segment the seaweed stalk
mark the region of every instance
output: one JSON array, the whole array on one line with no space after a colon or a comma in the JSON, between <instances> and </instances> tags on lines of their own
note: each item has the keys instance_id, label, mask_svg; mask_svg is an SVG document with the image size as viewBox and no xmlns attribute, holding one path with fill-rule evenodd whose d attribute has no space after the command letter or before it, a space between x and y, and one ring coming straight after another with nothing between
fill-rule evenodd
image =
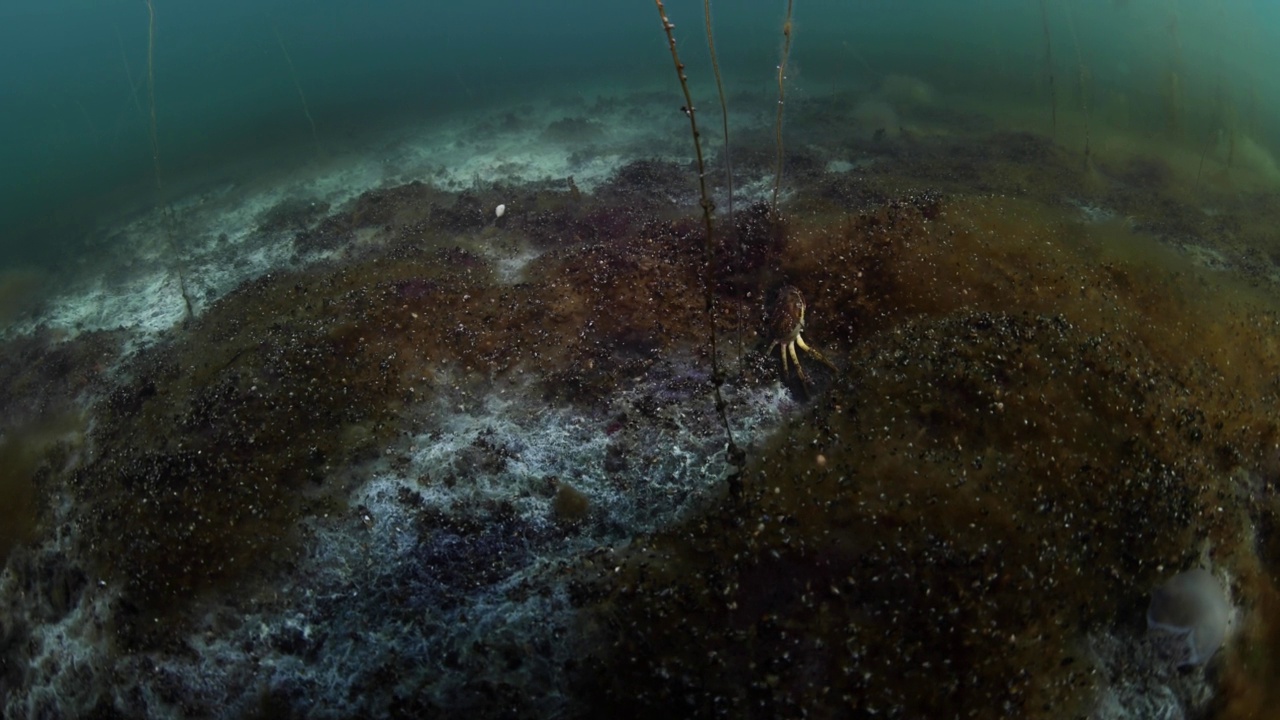
<instances>
[{"instance_id":1,"label":"seaweed stalk","mask_svg":"<svg viewBox=\"0 0 1280 720\"><path fill-rule=\"evenodd\" d=\"M674 26L667 16L662 0L655 0L678 78L685 98L684 111L689 120L696 158L701 204L705 228L703 288L708 319L712 370L712 382L716 411L726 434L728 462L734 467L728 478L731 492L736 495L741 491L740 472L745 453L735 442L727 416L727 408L721 389L725 378L719 364L716 325L714 282L714 204L708 192L704 159L696 119L696 111L692 99L684 64L680 60L673 32Z\"/></svg>"},{"instance_id":2,"label":"seaweed stalk","mask_svg":"<svg viewBox=\"0 0 1280 720\"><path fill-rule=\"evenodd\" d=\"M785 77L792 41L792 19L794 0L788 0L786 16L783 27L784 41L777 73L778 101L775 123L776 149L775 178L772 196L772 210L776 219L778 208L778 204L784 157L784 150L782 132L783 113L785 102Z\"/></svg>"},{"instance_id":3,"label":"seaweed stalk","mask_svg":"<svg viewBox=\"0 0 1280 720\"><path fill-rule=\"evenodd\" d=\"M1049 87L1051 118L1051 137L1056 139L1056 113L1057 109L1055 76L1052 55L1052 44L1046 4L1046 0L1040 0L1040 4L1045 52L1046 65Z\"/></svg>"},{"instance_id":4,"label":"seaweed stalk","mask_svg":"<svg viewBox=\"0 0 1280 720\"><path fill-rule=\"evenodd\" d=\"M715 46L711 10L711 0L704 0L704 15L707 41L717 88L722 116L723 147L727 187L727 199L728 221L732 228L734 221L734 191L729 140L729 130L726 98Z\"/></svg>"},{"instance_id":5,"label":"seaweed stalk","mask_svg":"<svg viewBox=\"0 0 1280 720\"><path fill-rule=\"evenodd\" d=\"M711 0L704 0L704 18L709 52L718 93L722 118L723 148L727 189L727 218L730 229L735 227L734 212L734 190L729 135L729 129L726 98L715 45L711 9ZM739 372L744 371L745 355L743 349L742 312L737 312L737 339L739 362ZM743 260L741 243L737 243L738 262Z\"/></svg>"},{"instance_id":6,"label":"seaweed stalk","mask_svg":"<svg viewBox=\"0 0 1280 720\"><path fill-rule=\"evenodd\" d=\"M1090 115L1087 96L1088 92L1087 76L1088 72L1083 60L1082 52L1077 33L1071 8L1067 6L1067 12L1068 26L1071 34L1077 57L1079 81L1080 105L1084 122L1084 168L1088 171L1091 167L1090 120Z\"/></svg>"},{"instance_id":7,"label":"seaweed stalk","mask_svg":"<svg viewBox=\"0 0 1280 720\"><path fill-rule=\"evenodd\" d=\"M270 26L275 36L289 68L290 75L300 99L303 112L309 124L318 157L322 153L321 146L319 141L315 122L309 110L308 104L297 74L296 69L286 46L274 25Z\"/></svg>"},{"instance_id":8,"label":"seaweed stalk","mask_svg":"<svg viewBox=\"0 0 1280 720\"><path fill-rule=\"evenodd\" d=\"M140 117L145 114L142 108L138 95L138 87L141 82L135 82L129 63L122 36L121 36L118 25L113 24L121 55L122 61L126 76L131 92L131 97Z\"/></svg>"},{"instance_id":9,"label":"seaweed stalk","mask_svg":"<svg viewBox=\"0 0 1280 720\"><path fill-rule=\"evenodd\" d=\"M1167 108L1169 129L1175 137L1181 137L1183 133L1183 92L1181 80L1181 72L1183 68L1182 55L1182 48L1179 31L1180 15L1177 0L1169 0L1169 17L1167 27L1170 36L1171 50L1170 66L1166 77Z\"/></svg>"},{"instance_id":10,"label":"seaweed stalk","mask_svg":"<svg viewBox=\"0 0 1280 720\"><path fill-rule=\"evenodd\" d=\"M172 208L164 197L159 149L157 117L155 95L154 60L155 14L152 0L146 0L149 18L148 29L147 82L150 112L150 138L155 178L165 220L165 236L169 251L174 259L174 268L185 309L185 319L189 322L194 316L193 306L187 284L186 274L174 240L174 229L175 221Z\"/></svg>"}]
</instances>

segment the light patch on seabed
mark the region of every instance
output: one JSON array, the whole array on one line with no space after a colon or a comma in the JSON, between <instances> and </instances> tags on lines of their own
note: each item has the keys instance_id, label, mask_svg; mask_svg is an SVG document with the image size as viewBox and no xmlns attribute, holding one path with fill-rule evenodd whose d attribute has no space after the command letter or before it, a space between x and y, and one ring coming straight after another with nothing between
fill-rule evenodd
<instances>
[{"instance_id":1,"label":"light patch on seabed","mask_svg":"<svg viewBox=\"0 0 1280 720\"><path fill-rule=\"evenodd\" d=\"M498 281L505 285L512 285L524 281L524 271L529 263L541 256L542 252L529 248L521 248L511 254L500 258L496 261L497 277Z\"/></svg>"},{"instance_id":2,"label":"light patch on seabed","mask_svg":"<svg viewBox=\"0 0 1280 720\"><path fill-rule=\"evenodd\" d=\"M0 576L0 642L8 642L24 629L28 632L27 641L10 657L26 661L24 692L0 693L5 705L0 708L0 715L6 718L77 717L86 715L99 694L110 681L112 667L107 632L119 592L88 576L75 604L64 608L53 607L54 587L75 585L74 574L80 572L74 559L76 543L71 502L67 493L61 493L51 510L54 516L49 524L54 529L40 546L16 548Z\"/></svg>"},{"instance_id":3,"label":"light patch on seabed","mask_svg":"<svg viewBox=\"0 0 1280 720\"><path fill-rule=\"evenodd\" d=\"M78 295L65 298L64 302L54 305L44 320L53 328L85 330L130 328L144 334L163 331L180 321L184 312L177 274L162 271L136 277L116 285L107 285L101 279Z\"/></svg>"},{"instance_id":4,"label":"light patch on seabed","mask_svg":"<svg viewBox=\"0 0 1280 720\"><path fill-rule=\"evenodd\" d=\"M340 648L327 645L319 663L307 664L261 649L275 676L271 682L293 688L315 699L315 708L341 716L353 683L391 656L430 686L430 695L457 701L480 671L488 681L517 683L543 699L542 711L555 712L563 683L564 660L574 652L561 639L573 622L573 609L555 573L584 554L665 523L720 482L716 429L698 434L657 421L638 430L636 446L653 447L657 464L644 464L635 458L626 478L612 484L602 466L605 449L612 440L602 419L584 418L567 409L548 410L530 402L531 392L480 399L472 408L449 411L454 399L443 397L432 416L440 418L402 448L410 463L378 468L351 498L366 532L341 524L315 523L310 555L293 577L315 579L309 587L285 591L306 601L286 605L304 614L258 620L263 627L313 628L328 623L324 631ZM415 518L425 513L461 521L493 502L505 502L518 513L530 556L516 571L468 597L462 607L434 611L430 605L432 567L423 567L423 549L436 541L432 531L419 531ZM550 501L536 486L549 474L570 480L591 498L598 519L578 535L551 534ZM742 417L739 431L755 439L778 426L787 395L779 385L730 398ZM390 612L380 597L392 588L413 585L415 573L422 576L414 603L426 603L421 619L411 621ZM477 646L519 648L525 663L517 670L502 670L470 656ZM470 454L480 439L503 460L480 471ZM461 657L462 669L444 667L443 656ZM699 408L672 408L673 414L703 415ZM328 598L330 611L313 604L315 598ZM628 405L627 393L621 393L616 405ZM455 472L464 476L451 483L444 480ZM405 503L406 494L417 497L420 503ZM699 395L686 403L704 403ZM531 656L527 648L543 648ZM352 641L353 636L377 642Z\"/></svg>"},{"instance_id":5,"label":"light patch on seabed","mask_svg":"<svg viewBox=\"0 0 1280 720\"><path fill-rule=\"evenodd\" d=\"M344 716L358 684L387 662L410 662L405 682L431 686L431 694L456 699L468 683L467 672L490 667L470 656L478 639L495 646L548 647L515 672L524 687L546 688L546 714L554 713L567 652L560 638L573 613L557 572L586 552L605 551L642 532L660 527L723 493L724 439L707 393L671 390L666 384L697 369L670 366L618 394L609 413L628 416L626 427L610 435L607 417L584 416L568 408L547 409L531 388L488 397L459 410L455 398L424 410L425 429L405 440L398 469L384 460L371 468L353 492L351 507L364 506L364 515L311 519L301 530L308 537L296 572L278 582L275 601L213 600L201 625L185 642L196 652L124 654L108 638L119 590L90 577L75 607L51 621L10 569L0 576L0 596L5 602L5 633L28 627L30 661L25 692L9 694L6 718L86 714L107 677L139 677L139 684L111 689L117 709L134 716L181 717L185 700L227 717L241 716L270 689L309 705L313 716ZM256 229L261 215L285 199L301 197L329 203L335 212L367 189L417 179L456 184L569 176L587 191L632 158L670 151L672 161L688 162L686 143L653 136L655 126L621 99L600 151L570 167L563 147L541 140L546 117L497 144L492 152L438 171L458 150L457 137L472 121L418 130L417 153L400 166L409 176L388 176L386 162L365 156L337 157L324 167L307 168L264 189L227 184L174 203L172 220L158 209L110 231L80 278L46 305L46 314L7 331L20 334L44 326L70 335L93 330L127 330L130 349L143 346L180 323L186 313L176 271L183 268L197 312L247 279L324 256L296 257L291 233L263 234ZM449 609L433 608L433 567L423 567L423 548L433 540L417 521L424 510L485 522L482 507L489 501L514 507L526 536L515 543L511 571ZM793 400L777 383L751 391L725 387L738 442L751 446L776 429ZM548 477L560 478L591 499L591 513L578 533L556 532L547 485ZM29 552L59 566L77 567L75 540L60 532ZM501 450L500 461L480 472L463 458L481 437ZM515 282L536 252L522 248L498 261L500 278ZM184 240L176 264L168 256L167 223L174 222ZM644 394L666 397L655 417L646 418L635 407ZM622 469L605 469L605 453L620 442L628 464ZM524 147L518 162L524 173L511 178L502 148ZM464 657L460 670L442 665L449 650ZM450 473L464 477L450 487L436 480ZM419 499L420 507L405 506L406 493Z\"/></svg>"},{"instance_id":6,"label":"light patch on seabed","mask_svg":"<svg viewBox=\"0 0 1280 720\"><path fill-rule=\"evenodd\" d=\"M1159 645L1151 636L1128 630L1118 630L1092 635L1087 640L1088 651L1098 672L1099 686L1091 717L1101 720L1143 720L1155 718L1172 720L1200 716L1214 698L1215 684L1208 679L1204 668L1197 668L1188 672L1179 672L1172 661L1161 653Z\"/></svg>"},{"instance_id":7,"label":"light patch on seabed","mask_svg":"<svg viewBox=\"0 0 1280 720\"><path fill-rule=\"evenodd\" d=\"M193 652L117 654L100 628L110 625L117 591L91 579L76 608L62 620L35 627L30 691L10 701L26 704L8 717L35 717L40 709L82 715L100 690L93 678L133 677L138 683L112 690L117 710L135 716L179 718L192 706L229 719L251 713L268 693L275 693L312 718L381 714L398 692L383 686L373 698L362 693L388 664L397 667L400 696L425 696L457 708L478 701L476 683L507 683L526 689L544 717L563 712L566 662L579 650L568 643L576 617L564 581L582 557L624 544L631 536L669 524L692 507L715 501L723 491L723 437L706 393L671 388L698 371L683 360L668 360L635 384L617 392L606 412L585 415L571 408L546 408L533 384L477 398L447 392L423 406L414 432L369 466L342 470L341 476L358 479L349 499L350 514L307 520L297 568L274 583L270 599L206 599L203 618L183 642ZM777 428L794 402L786 389L777 383L750 390L725 387L739 443L758 443ZM545 481L548 476L560 477L591 498L592 512L576 533L557 532ZM19 592L7 571L0 594L10 602L9 617L37 618L36 596ZM610 471L603 463L611 443L626 442L628 466ZM489 577L469 575L475 562L500 564L503 573ZM650 416L635 409L644 398L671 398ZM490 508L500 504L515 511L515 518L495 518ZM626 428L610 432L610 418L626 413ZM515 669L500 659L504 650L523 658Z\"/></svg>"},{"instance_id":8,"label":"light patch on seabed","mask_svg":"<svg viewBox=\"0 0 1280 720\"><path fill-rule=\"evenodd\" d=\"M739 183L735 188L735 197L738 204L744 207L756 203L772 203L775 178L771 176L759 176L754 178L739 179ZM794 196L794 191L783 184L778 193L779 203L784 203Z\"/></svg>"},{"instance_id":9,"label":"light patch on seabed","mask_svg":"<svg viewBox=\"0 0 1280 720\"><path fill-rule=\"evenodd\" d=\"M700 436L659 423L641 429L639 446L654 448L658 466L635 463L624 481L610 484L601 462L610 440L603 420L582 417L567 409L543 409L521 395L484 398L473 408L447 412L454 399L444 398L434 414L440 420L411 440L406 450L411 463L394 472L383 468L356 492L351 502L367 510L368 538L339 527L318 529L312 567L297 576L328 577L308 595L340 597L342 587L352 588L337 617L350 618L363 634L379 638L376 644L345 643L342 653L325 653L330 660L318 667L291 667L297 675L280 680L321 693L320 708L349 696L350 679L364 668L373 668L387 652L426 663L434 696L456 698L470 679L437 664L446 653L466 656L478 642L487 647L547 648L549 654L525 658L518 682L525 688L544 688L548 712L553 710L563 680L563 659L572 653L557 637L572 624L573 610L553 573L584 553L670 521L684 504L719 481L714 460L715 431ZM394 585L430 539L415 530L414 517L426 508L457 520L488 502L507 502L522 516L534 557L523 567L482 592L471 595L465 606L409 628L398 620L385 627L385 607L375 602L366 607L358 598L371 589ZM548 474L567 479L591 498L597 514L607 519L581 535L538 537L550 527L549 501L536 487ZM777 386L734 399L744 416L742 426L760 432L777 426L783 394ZM468 454L480 438L505 459L487 472L477 472ZM423 508L407 508L402 499L407 492L420 498ZM443 482L452 473L466 473L457 483ZM673 413L699 413L692 408L673 409ZM616 402L625 406L629 400L623 392ZM546 588L546 592L528 592L529 588ZM343 635L330 629L331 638Z\"/></svg>"},{"instance_id":10,"label":"light patch on seabed","mask_svg":"<svg viewBox=\"0 0 1280 720\"><path fill-rule=\"evenodd\" d=\"M260 217L283 201L301 199L328 203L334 213L367 191L419 180L454 190L485 184L573 178L579 188L588 193L637 156L683 163L690 161L687 137L667 131L681 126L665 116L666 106L646 101L659 91L648 87L623 96L602 88L596 96L583 95L577 107L566 109L562 101L545 100L528 103L520 123L506 129L501 121L506 109L448 116L431 123L393 131L323 161L276 174L270 181L257 184L226 182L181 198L97 234L110 240L100 241L81 262L82 273L53 294L43 315L10 325L6 333L29 334L42 327L73 337L82 332L125 329L133 334L128 348L142 347L183 321L187 310L177 280L181 272L196 313L244 282L270 272L329 258L333 253L314 253L299 258L292 245L293 232L264 233L257 230ZM585 116L605 130L585 148L545 137L548 126L557 120ZM499 274L503 282L514 281L533 254L521 252L499 260ZM760 178L739 188L740 203L772 196L771 178ZM487 120L494 130L477 143L476 127ZM743 110L739 122L756 119L754 110ZM711 135L705 142L710 153L720 139Z\"/></svg>"},{"instance_id":11,"label":"light patch on seabed","mask_svg":"<svg viewBox=\"0 0 1280 720\"><path fill-rule=\"evenodd\" d=\"M1203 716L1213 701L1219 686L1208 667L1215 659L1194 667L1178 668L1179 656L1172 644L1185 643L1185 638L1173 637L1159 631L1139 631L1131 626L1093 633L1085 641L1087 654L1098 671L1099 688L1092 717L1102 720L1144 720L1148 718L1183 718ZM1240 611L1230 593L1233 578L1229 576L1216 577L1222 585L1230 611L1228 619L1225 644L1230 644L1241 626ZM1201 548L1200 561L1203 567L1210 567L1210 547L1206 544ZM1225 573L1225 568L1216 568L1215 576ZM1219 655L1225 651L1225 646L1216 650Z\"/></svg>"},{"instance_id":12,"label":"light patch on seabed","mask_svg":"<svg viewBox=\"0 0 1280 720\"><path fill-rule=\"evenodd\" d=\"M663 407L659 418L647 419L633 408L641 397L663 392L658 377L618 393L606 417L585 416L571 408L548 408L535 400L538 391L531 389L483 398L472 408L458 408L452 398L443 398L425 414L432 419L403 449L397 471L378 470L352 501L394 515L402 491L419 495L424 505L449 513L495 501L510 503L532 527L545 525L550 519L551 499L546 490L548 477L568 483L591 499L596 519L630 534L652 530L676 515L720 482L724 440L709 399L698 393ZM741 441L748 442L775 430L791 402L786 388L778 384L746 392L725 391ZM626 454L627 468L614 471L606 470L605 459L612 444ZM609 417L627 415L625 428L609 433Z\"/></svg>"},{"instance_id":13,"label":"light patch on seabed","mask_svg":"<svg viewBox=\"0 0 1280 720\"><path fill-rule=\"evenodd\" d=\"M1213 270L1224 271L1232 268L1232 264L1228 258L1218 250L1201 245L1189 243L1179 244L1180 249L1197 265Z\"/></svg>"},{"instance_id":14,"label":"light patch on seabed","mask_svg":"<svg viewBox=\"0 0 1280 720\"><path fill-rule=\"evenodd\" d=\"M637 111L633 96L602 96L610 110L592 120L607 130L589 149L574 155L571 148L543 136L549 124L568 115L552 101L535 102L516 127L505 130L497 119L505 110L488 111L483 115L455 115L424 125L401 129L326 160L276 175L268 185L225 183L182 198L98 233L109 240L99 242L82 261L80 277L66 279L67 286L53 292L44 315L13 324L6 332L24 335L42 327L73 337L81 332L124 329L135 333L133 348L147 343L184 320L185 306L176 278L182 272L196 312L244 282L275 270L330 257L322 252L299 258L292 247L293 232L263 233L257 227L261 215L289 198L326 202L335 213L366 191L419 180L455 190L481 183L512 183L573 177L578 187L589 192L633 158L643 156L687 162L689 147L673 141L650 116L660 109ZM514 278L532 257L524 251L499 263L503 278ZM477 125L487 119L495 129L479 146L473 139ZM372 153L370 142L382 149Z\"/></svg>"},{"instance_id":15,"label":"light patch on seabed","mask_svg":"<svg viewBox=\"0 0 1280 720\"><path fill-rule=\"evenodd\" d=\"M1111 209L1090 204L1076 198L1066 198L1067 202L1078 209L1086 222L1093 224L1106 223L1116 218L1116 213Z\"/></svg>"}]
</instances>

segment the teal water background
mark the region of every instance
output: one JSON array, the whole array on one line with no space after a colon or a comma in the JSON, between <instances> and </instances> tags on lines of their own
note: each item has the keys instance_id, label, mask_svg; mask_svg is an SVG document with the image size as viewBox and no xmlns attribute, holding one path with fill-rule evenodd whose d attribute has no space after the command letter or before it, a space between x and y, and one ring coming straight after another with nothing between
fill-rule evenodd
<instances>
[{"instance_id":1,"label":"teal water background","mask_svg":"<svg viewBox=\"0 0 1280 720\"><path fill-rule=\"evenodd\" d=\"M358 4L335 0L203 3L154 0L153 68L161 189L152 162L148 73L149 17L145 0L50 0L0 5L0 266L59 263L112 221L216 182L240 182L312 160L317 150L352 148L386 128L435 122L451 113L513 105L537 95L620 93L657 84L678 94L655 7L649 0L570 0L553 4L498 0L450 3L385 0ZM1043 4L1018 0L923 1L795 0L795 44L788 78L795 99L820 89L870 92L889 75L911 76L966 104L1044 105L1048 90L1043 16L1049 20L1055 89L1063 121L1080 107L1081 85L1101 128L1120 97L1130 131L1164 133L1174 92L1190 144L1238 126L1263 148L1280 150L1280 4L1261 2L1192 2L1172 0L1048 0ZM786 4L780 0L721 0L713 5L721 63L728 82L757 88L764 103L774 78ZM673 0L667 3L691 76L708 105L709 68L700 1Z\"/></svg>"}]
</instances>

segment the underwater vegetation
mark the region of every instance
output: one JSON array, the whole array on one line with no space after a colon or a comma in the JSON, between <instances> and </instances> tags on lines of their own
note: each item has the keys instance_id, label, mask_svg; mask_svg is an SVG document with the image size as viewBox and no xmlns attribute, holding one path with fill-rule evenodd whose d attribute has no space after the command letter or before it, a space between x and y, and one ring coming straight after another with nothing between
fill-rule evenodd
<instances>
[{"instance_id":1,"label":"underwater vegetation","mask_svg":"<svg viewBox=\"0 0 1280 720\"><path fill-rule=\"evenodd\" d=\"M791 277L806 278L815 336L841 338L845 369L820 398L747 465L743 498L630 547L623 572L585 583L581 592L602 646L613 642L587 686L613 711L638 718L660 712L713 716L814 714L927 716L941 712L1054 717L1088 714L1101 685L1093 671L1087 633L1105 628L1136 634L1148 588L1162 580L1162 568L1185 566L1205 539L1243 570L1253 566L1249 524L1234 477L1263 470L1278 429L1271 414L1274 313L1247 304L1248 291L1228 301L1206 293L1192 268L1167 255L1170 265L1152 269L1092 243L1049 250L1040 240L1061 232L1065 217L1017 202L951 199L940 202L933 221L908 204L846 218L847 235L826 224L799 231L807 250L781 261ZM1220 635L1221 605L1215 605L1205 643ZM1252 579L1271 587L1274 567ZM1220 334L1231 343L1189 342Z\"/></svg>"},{"instance_id":2,"label":"underwater vegetation","mask_svg":"<svg viewBox=\"0 0 1280 720\"><path fill-rule=\"evenodd\" d=\"M1040 2L1051 132L1002 130L915 77L891 72L866 93L796 98L787 81L794 34L789 1L766 122L729 140L728 99L718 76L722 141L702 135L672 22L656 2L679 85L679 141L693 140L692 158L657 152L622 163L603 180L474 181L467 189L399 179L335 204L299 191L252 215L249 236L279 240L287 260L225 291L204 294L174 245L180 209L164 204L158 226L183 306L182 323L141 343L124 330L6 335L0 343L0 509L0 704L6 717L976 717L1260 717L1280 703L1280 417L1277 196L1237 165L1249 143L1224 133L1226 162L1164 159L1101 141L1087 56L1070 26L1073 82L1057 83L1052 50L1050 3ZM611 133L584 102L544 125L504 116L589 158ZM34 312L37 279L2 277L0 299L13 316ZM1170 74L1170 126L1189 127L1177 74ZM149 47L150 136L157 190L162 187ZM656 101L644 95L608 101L640 114ZM293 82L318 150L317 126L295 74ZM702 4L715 75L710 2Z\"/></svg>"},{"instance_id":3,"label":"underwater vegetation","mask_svg":"<svg viewBox=\"0 0 1280 720\"><path fill-rule=\"evenodd\" d=\"M799 193L785 221L779 214L785 67L792 40L789 2L778 74L777 167L769 222L786 239L766 278L803 283L814 296L812 316L845 343L848 364L802 414L751 456L723 505L630 545L617 566L581 580L574 594L587 615L585 634L599 647L577 688L590 707L624 717L938 716L1059 717L1153 710L1145 701L1116 700L1129 689L1096 676L1099 651L1089 634L1120 632L1152 573L1187 564L1197 545L1225 546L1241 572L1257 571L1250 519L1243 507L1222 517L1238 477L1264 471L1280 430L1271 414L1277 358L1269 340L1280 318L1261 297L1212 298L1185 277L1197 271L1139 239L1125 222L1081 235L1038 187L1069 193L1123 192L1125 168L1097 168L1090 138L1086 67L1074 29L1083 131L1083 173L1070 173L1066 156L1029 137L991 138L996 162L944 163L935 185L962 197L908 191L862 208L827 204L822 192ZM1224 641L1230 607L1213 577L1203 570L1181 573L1155 591L1147 616L1150 626L1186 638L1178 666L1204 664ZM1004 157L1040 165L1008 199L975 196L983 172ZM806 307L801 291L787 284L775 300L798 344ZM1205 713L1205 694L1183 683L1176 704ZM662 2L657 2L686 98L688 86ZM708 204L699 133L689 111L705 212ZM1265 571L1254 597L1271 593L1275 569ZM1132 261L1137 252L1165 259L1142 267ZM911 168L914 179L931 174L925 164ZM1241 364L1261 383L1241 381ZM1254 638L1270 624L1255 617ZM1050 74L1054 129L1058 113ZM1045 19L1046 60L1053 67Z\"/></svg>"},{"instance_id":4,"label":"underwater vegetation","mask_svg":"<svg viewBox=\"0 0 1280 720\"><path fill-rule=\"evenodd\" d=\"M1203 684L1227 687L1241 710L1267 701L1275 623L1277 428L1273 413L1280 360L1271 341L1280 317L1255 280L1199 265L1155 230L1177 220L1128 191L1130 165L1097 163L1113 184L1092 196L1072 159L1036 137L996 134L958 140L900 140L862 174L797 172L787 223L772 222L766 201L742 208L720 241L743 249L719 254L716 321L724 338L726 416L743 419L748 395L782 382L798 403L778 433L752 437L736 496L723 482L638 536L593 484L596 471L640 503L657 500L643 436L693 410L703 433L719 437L705 364L700 227L673 198L689 197L687 169L647 160L626 167L590 194L552 183L448 193L416 183L375 191L295 232L295 252L339 255L257 279L214 302L181 332L135 354L110 381L82 385L100 399L87 455L67 478L45 475L42 493L70 492L82 573L116 592L72 581L57 616L106 600L113 661L185 662L174 640L196 632L242 636L222 597L253 618L351 562L340 554L317 566L316 548L334 523L413 534L408 550L355 573L369 603L324 593L293 604L293 628L388 620L381 643L348 645L338 632L287 630L247 642L259 652L347 675L363 700L344 700L342 715L381 712L505 715L483 699L496 693L525 717L550 711L533 700L555 687L559 713L584 716L607 710L625 716L927 715L945 711L987 717L1088 715L1100 696L1125 697L1126 686L1096 668L1110 662L1165 678L1184 707L1205 711ZM497 430L478 432L449 466L409 481L379 505L360 493L369 476L414 469L408 437L444 438L440 407L471 413L497 391L533 406L571 409L608 439L592 471L531 479L530 494L505 499L477 486L463 505L441 506L432 497L510 470L533 450ZM1190 679L1141 658L1101 660L1094 638L1102 634L1141 648L1151 590L1197 562L1204 546L1232 579L1239 631ZM808 364L809 384L785 376L766 325L770 306L788 283L806 298L805 335L839 370ZM556 598L555 641L519 620L479 648L446 632L496 597ZM313 707L323 682L300 675L259 686L224 677L238 715ZM64 353L71 378L97 362L74 343L31 347L25 353ZM503 269L492 259L495 240L531 249L524 267ZM1100 221L1081 209L1128 197L1132 221ZM103 688L85 695L86 708L146 708ZM172 671L168 692L192 708L208 708ZM743 154L742 170L768 177L770 157ZM1254 220L1247 197L1229 217L1247 232ZM39 582L42 558L10 581ZM818 163L801 149L787 159L797 171ZM492 227L499 198L517 209ZM9 648L22 648L23 626L11 626ZM649 388L619 411L618 394ZM382 645L399 658L364 659ZM578 547L551 563L538 555Z\"/></svg>"}]
</instances>

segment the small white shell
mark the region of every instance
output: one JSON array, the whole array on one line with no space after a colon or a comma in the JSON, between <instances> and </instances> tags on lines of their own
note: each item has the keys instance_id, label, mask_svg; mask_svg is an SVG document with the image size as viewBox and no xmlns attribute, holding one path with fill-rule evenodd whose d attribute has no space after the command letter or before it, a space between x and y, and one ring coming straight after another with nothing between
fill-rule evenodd
<instances>
[{"instance_id":1,"label":"small white shell","mask_svg":"<svg viewBox=\"0 0 1280 720\"><path fill-rule=\"evenodd\" d=\"M495 216L500 219L505 214L506 208L505 204L499 204L495 209Z\"/></svg>"}]
</instances>

